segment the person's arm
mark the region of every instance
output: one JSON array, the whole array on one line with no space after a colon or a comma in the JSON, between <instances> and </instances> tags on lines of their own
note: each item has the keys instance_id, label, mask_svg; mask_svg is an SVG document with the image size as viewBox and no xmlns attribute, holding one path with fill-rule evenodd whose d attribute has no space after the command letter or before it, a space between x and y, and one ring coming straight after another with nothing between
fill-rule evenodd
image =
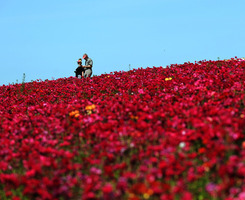
<instances>
[{"instance_id":1,"label":"person's arm","mask_svg":"<svg viewBox=\"0 0 245 200\"><path fill-rule=\"evenodd\" d=\"M93 62L91 59L89 61L88 59L87 65L82 66L85 68L92 68Z\"/></svg>"},{"instance_id":2,"label":"person's arm","mask_svg":"<svg viewBox=\"0 0 245 200\"><path fill-rule=\"evenodd\" d=\"M92 68L92 66L90 65L84 65L81 67L86 68Z\"/></svg>"}]
</instances>

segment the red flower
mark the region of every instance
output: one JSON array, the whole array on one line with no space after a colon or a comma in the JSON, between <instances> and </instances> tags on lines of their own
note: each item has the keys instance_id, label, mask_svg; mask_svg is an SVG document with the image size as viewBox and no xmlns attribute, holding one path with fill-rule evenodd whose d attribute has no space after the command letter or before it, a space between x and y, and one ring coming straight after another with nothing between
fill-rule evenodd
<instances>
[{"instance_id":1,"label":"red flower","mask_svg":"<svg viewBox=\"0 0 245 200\"><path fill-rule=\"evenodd\" d=\"M245 83L244 76L245 62L240 59L235 58L225 61L201 61L193 63L188 62L180 65L176 64L165 67L142 68L131 70L127 72L115 72L98 76L88 79L64 78L51 81L34 81L30 83L9 85L0 87L0 112L1 116L0 131L0 184L8 198L18 198L19 192L23 192L23 198L32 199L58 199L62 198L71 199L142 199L165 199L169 200L178 198L187 199L194 199L197 191L202 191L204 196L211 196L218 199L233 197L242 198L245 190L243 186L244 173L245 145L244 127Z\"/></svg>"},{"instance_id":2,"label":"red flower","mask_svg":"<svg viewBox=\"0 0 245 200\"><path fill-rule=\"evenodd\" d=\"M103 187L102 189L103 193L106 193L107 194L112 192L113 190L113 188L111 184L110 183L106 183Z\"/></svg>"}]
</instances>

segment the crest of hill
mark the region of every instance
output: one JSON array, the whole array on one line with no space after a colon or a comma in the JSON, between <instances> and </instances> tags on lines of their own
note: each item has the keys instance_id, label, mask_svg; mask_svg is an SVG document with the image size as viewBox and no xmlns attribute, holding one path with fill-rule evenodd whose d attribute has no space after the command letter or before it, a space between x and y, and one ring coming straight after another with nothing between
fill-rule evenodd
<instances>
[{"instance_id":1,"label":"crest of hill","mask_svg":"<svg viewBox=\"0 0 245 200\"><path fill-rule=\"evenodd\" d=\"M213 90L222 90L234 83L234 80L239 80L239 84L244 84L244 72L245 60L243 59L233 58L228 60L208 61L200 61L193 63L187 62L183 64L173 64L165 67L154 67L140 68L127 71L112 72L109 74L104 74L90 78L85 78L79 79L74 77L62 78L55 80L47 80L43 81L39 80L20 84L15 84L6 86L4 85L0 87L0 93L1 103L8 102L8 105L18 105L27 101L27 105L34 105L41 102L57 103L58 102L67 102L73 99L89 99L98 98L102 96L111 96L120 95L126 93L131 95L138 93L138 89L150 95L159 95L159 91L164 91L165 94L174 89L179 90L180 87L187 87L193 86L201 88L208 87L215 89ZM214 83L218 81L223 81L220 89L216 88ZM33 102L32 99L36 99L37 102Z\"/></svg>"}]
</instances>

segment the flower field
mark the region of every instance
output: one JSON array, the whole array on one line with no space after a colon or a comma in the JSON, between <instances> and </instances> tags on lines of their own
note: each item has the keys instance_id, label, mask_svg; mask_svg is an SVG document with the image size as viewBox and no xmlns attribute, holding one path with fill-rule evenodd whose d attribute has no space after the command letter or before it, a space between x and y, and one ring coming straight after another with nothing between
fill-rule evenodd
<instances>
[{"instance_id":1,"label":"flower field","mask_svg":"<svg viewBox=\"0 0 245 200\"><path fill-rule=\"evenodd\" d=\"M127 72L115 72L85 79L79 79L72 77L48 81L37 81L0 87L0 199L27 200L82 199L129 200L150 199L173 200L234 200L245 200L245 61L238 59L231 59L224 61L201 61L193 63L175 64L165 68L159 67L134 69Z\"/></svg>"}]
</instances>

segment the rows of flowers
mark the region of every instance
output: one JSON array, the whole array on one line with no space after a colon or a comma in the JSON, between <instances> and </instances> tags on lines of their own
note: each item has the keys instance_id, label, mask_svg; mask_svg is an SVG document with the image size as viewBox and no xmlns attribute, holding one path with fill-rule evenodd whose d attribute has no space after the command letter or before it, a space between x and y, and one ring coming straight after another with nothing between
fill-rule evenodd
<instances>
[{"instance_id":1,"label":"rows of flowers","mask_svg":"<svg viewBox=\"0 0 245 200\"><path fill-rule=\"evenodd\" d=\"M35 81L21 84L3 85L0 89L0 199L39 199L127 199L131 200L150 199L172 200L176 199L189 200L195 199L202 200L214 199L237 200L245 200L245 60L231 59L226 61L201 61L192 63L177 64L165 67L140 68L125 72L120 71L84 79L79 79L72 77L48 81Z\"/></svg>"}]
</instances>

